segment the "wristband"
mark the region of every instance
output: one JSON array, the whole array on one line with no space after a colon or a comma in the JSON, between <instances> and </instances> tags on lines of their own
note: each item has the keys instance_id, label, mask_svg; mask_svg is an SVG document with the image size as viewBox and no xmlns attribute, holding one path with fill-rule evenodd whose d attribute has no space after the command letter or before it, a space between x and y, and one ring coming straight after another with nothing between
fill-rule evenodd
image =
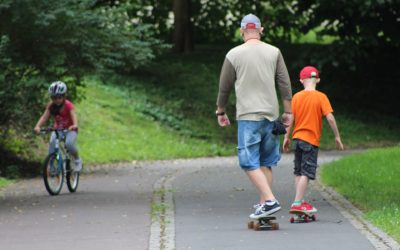
<instances>
[{"instance_id":1,"label":"wristband","mask_svg":"<svg viewBox=\"0 0 400 250\"><path fill-rule=\"evenodd\" d=\"M225 112L218 112L218 109L215 113L217 117L220 116L226 115L225 114Z\"/></svg>"}]
</instances>

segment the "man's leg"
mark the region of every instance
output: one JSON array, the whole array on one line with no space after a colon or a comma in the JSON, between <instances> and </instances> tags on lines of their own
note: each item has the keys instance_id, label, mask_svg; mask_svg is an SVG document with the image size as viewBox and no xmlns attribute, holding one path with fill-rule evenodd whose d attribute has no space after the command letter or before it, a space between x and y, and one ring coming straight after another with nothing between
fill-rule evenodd
<instances>
[{"instance_id":1,"label":"man's leg","mask_svg":"<svg viewBox=\"0 0 400 250\"><path fill-rule=\"evenodd\" d=\"M258 189L260 196L260 204L263 204L265 201L270 200L275 200L275 196L273 194L264 172L259 168L255 170L253 170L245 171L251 181L256 187Z\"/></svg>"},{"instance_id":2,"label":"man's leg","mask_svg":"<svg viewBox=\"0 0 400 250\"><path fill-rule=\"evenodd\" d=\"M272 190L273 177L272 172L272 168L270 167L261 167L261 169L263 172L266 178L270 188Z\"/></svg>"}]
</instances>

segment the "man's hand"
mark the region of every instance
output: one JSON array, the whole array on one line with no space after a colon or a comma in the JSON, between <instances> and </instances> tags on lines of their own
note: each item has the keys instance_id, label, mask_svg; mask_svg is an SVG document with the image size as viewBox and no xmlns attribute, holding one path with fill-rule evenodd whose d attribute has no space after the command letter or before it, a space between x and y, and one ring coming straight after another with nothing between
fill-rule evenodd
<instances>
[{"instance_id":1,"label":"man's hand","mask_svg":"<svg viewBox=\"0 0 400 250\"><path fill-rule=\"evenodd\" d=\"M293 113L286 113L286 112L282 114L282 122L286 128L290 126L292 122L293 117L292 114Z\"/></svg>"},{"instance_id":2,"label":"man's hand","mask_svg":"<svg viewBox=\"0 0 400 250\"><path fill-rule=\"evenodd\" d=\"M228 117L225 113L224 115L219 115L217 116L218 124L222 127L224 127L230 125L230 122Z\"/></svg>"}]
</instances>

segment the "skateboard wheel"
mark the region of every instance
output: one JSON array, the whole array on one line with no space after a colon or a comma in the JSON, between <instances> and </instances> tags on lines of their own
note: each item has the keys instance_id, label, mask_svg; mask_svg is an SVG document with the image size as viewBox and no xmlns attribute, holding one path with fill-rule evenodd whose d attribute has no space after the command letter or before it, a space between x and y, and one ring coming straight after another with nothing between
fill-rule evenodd
<instances>
[{"instance_id":1,"label":"skateboard wheel","mask_svg":"<svg viewBox=\"0 0 400 250\"><path fill-rule=\"evenodd\" d=\"M261 229L260 226L261 226L260 223L255 223L253 228L255 231L259 231Z\"/></svg>"},{"instance_id":2,"label":"skateboard wheel","mask_svg":"<svg viewBox=\"0 0 400 250\"><path fill-rule=\"evenodd\" d=\"M316 215L312 215L311 219L314 221L316 221Z\"/></svg>"},{"instance_id":3,"label":"skateboard wheel","mask_svg":"<svg viewBox=\"0 0 400 250\"><path fill-rule=\"evenodd\" d=\"M309 217L305 216L304 218L304 222L308 222L309 221Z\"/></svg>"},{"instance_id":4,"label":"skateboard wheel","mask_svg":"<svg viewBox=\"0 0 400 250\"><path fill-rule=\"evenodd\" d=\"M277 223L272 223L271 225L271 229L274 230L278 230L279 228L279 224Z\"/></svg>"},{"instance_id":5,"label":"skateboard wheel","mask_svg":"<svg viewBox=\"0 0 400 250\"><path fill-rule=\"evenodd\" d=\"M294 223L295 220L294 217L291 217L290 219L290 223Z\"/></svg>"},{"instance_id":6,"label":"skateboard wheel","mask_svg":"<svg viewBox=\"0 0 400 250\"><path fill-rule=\"evenodd\" d=\"M250 221L249 223L248 221L248 229L253 229L254 227L254 221Z\"/></svg>"}]
</instances>

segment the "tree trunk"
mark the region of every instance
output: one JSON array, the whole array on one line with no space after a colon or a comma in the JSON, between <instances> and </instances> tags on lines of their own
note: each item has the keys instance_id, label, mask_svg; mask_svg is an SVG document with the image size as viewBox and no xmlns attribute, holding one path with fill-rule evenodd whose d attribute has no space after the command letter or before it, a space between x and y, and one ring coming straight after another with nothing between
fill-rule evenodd
<instances>
[{"instance_id":1,"label":"tree trunk","mask_svg":"<svg viewBox=\"0 0 400 250\"><path fill-rule=\"evenodd\" d=\"M187 53L193 51L193 41L192 24L190 19L191 17L191 0L173 0L174 24L174 30L173 35L174 51L180 53Z\"/></svg>"}]
</instances>

